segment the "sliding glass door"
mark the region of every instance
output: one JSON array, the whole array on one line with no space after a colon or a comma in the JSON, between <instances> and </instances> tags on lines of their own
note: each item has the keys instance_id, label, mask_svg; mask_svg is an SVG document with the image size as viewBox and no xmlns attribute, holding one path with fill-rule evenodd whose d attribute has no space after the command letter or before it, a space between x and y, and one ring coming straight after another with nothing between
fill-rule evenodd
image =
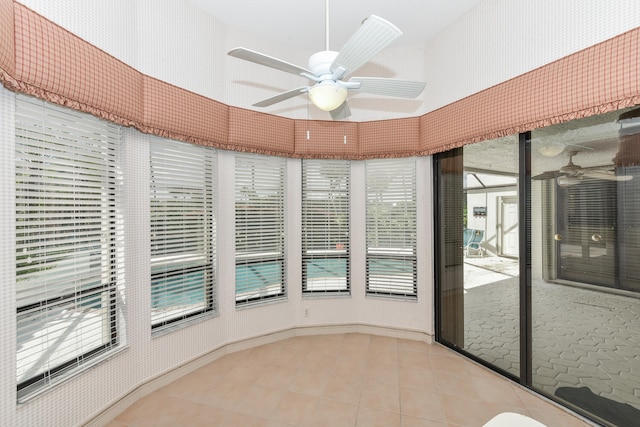
<instances>
[{"instance_id":1,"label":"sliding glass door","mask_svg":"<svg viewBox=\"0 0 640 427\"><path fill-rule=\"evenodd\" d=\"M532 384L533 388L605 424L624 426L636 425L640 416L640 304L639 296L640 226L640 116L640 111L605 114L533 131L531 147L532 189L532 255L531 312Z\"/></svg>"},{"instance_id":2,"label":"sliding glass door","mask_svg":"<svg viewBox=\"0 0 640 427\"><path fill-rule=\"evenodd\" d=\"M439 197L438 210L440 242L440 285L441 306L440 339L516 377L520 375L519 290L518 217L518 136L469 145L439 157L438 193Z\"/></svg>"},{"instance_id":3,"label":"sliding glass door","mask_svg":"<svg viewBox=\"0 0 640 427\"><path fill-rule=\"evenodd\" d=\"M435 156L436 186L436 249L437 340L479 361L530 388L602 424L616 426L637 425L640 410L640 109L628 109L543 128L521 135L477 143Z\"/></svg>"}]
</instances>

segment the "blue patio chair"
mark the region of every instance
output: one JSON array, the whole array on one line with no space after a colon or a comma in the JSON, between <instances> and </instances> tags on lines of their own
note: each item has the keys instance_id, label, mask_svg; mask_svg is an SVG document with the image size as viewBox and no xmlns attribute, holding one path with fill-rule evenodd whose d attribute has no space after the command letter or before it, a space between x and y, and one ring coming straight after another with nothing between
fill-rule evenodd
<instances>
[{"instance_id":1,"label":"blue patio chair","mask_svg":"<svg viewBox=\"0 0 640 427\"><path fill-rule=\"evenodd\" d=\"M484 257L484 248L481 247L481 243L483 239L484 235L484 231L477 229L465 229L463 237L465 243L465 247L464 251L465 257L477 256Z\"/></svg>"}]
</instances>

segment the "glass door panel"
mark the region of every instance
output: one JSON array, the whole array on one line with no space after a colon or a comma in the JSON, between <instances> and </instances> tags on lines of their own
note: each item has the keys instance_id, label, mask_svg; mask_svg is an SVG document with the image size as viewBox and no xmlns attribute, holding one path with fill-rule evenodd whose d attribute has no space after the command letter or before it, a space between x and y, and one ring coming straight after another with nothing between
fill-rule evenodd
<instances>
[{"instance_id":1,"label":"glass door panel","mask_svg":"<svg viewBox=\"0 0 640 427\"><path fill-rule=\"evenodd\" d=\"M440 268L441 322L440 337L449 343L515 376L519 376L520 370L519 276L518 241L519 230L518 215L518 137L514 136L468 145L445 158L439 158L439 208L441 253Z\"/></svg>"},{"instance_id":2,"label":"glass door panel","mask_svg":"<svg viewBox=\"0 0 640 427\"><path fill-rule=\"evenodd\" d=\"M640 302L638 298L640 247L640 177L638 170L640 162L640 111L633 117L620 120L621 111L561 124L532 132L531 159L532 179L531 183L532 265L531 304L532 338L532 384L535 389L606 424L617 425L635 425L640 417L640 356Z\"/></svg>"}]
</instances>

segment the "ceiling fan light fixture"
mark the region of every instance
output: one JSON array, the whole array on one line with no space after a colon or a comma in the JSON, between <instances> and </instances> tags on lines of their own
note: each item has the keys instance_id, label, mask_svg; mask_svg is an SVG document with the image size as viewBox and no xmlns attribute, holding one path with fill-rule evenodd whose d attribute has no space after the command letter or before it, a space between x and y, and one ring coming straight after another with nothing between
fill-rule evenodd
<instances>
[{"instance_id":1,"label":"ceiling fan light fixture","mask_svg":"<svg viewBox=\"0 0 640 427\"><path fill-rule=\"evenodd\" d=\"M542 155L546 157L554 157L560 154L564 151L565 147L562 143L558 142L554 142L550 141L551 142L544 142L539 144L537 148L538 152Z\"/></svg>"},{"instance_id":2,"label":"ceiling fan light fixture","mask_svg":"<svg viewBox=\"0 0 640 427\"><path fill-rule=\"evenodd\" d=\"M617 121L620 125L619 132L619 136L626 136L635 134L640 133L640 108L637 108L626 112L620 115Z\"/></svg>"},{"instance_id":3,"label":"ceiling fan light fixture","mask_svg":"<svg viewBox=\"0 0 640 427\"><path fill-rule=\"evenodd\" d=\"M578 184L582 181L581 177L577 176L559 176L557 179L557 183L559 186L564 188L572 186Z\"/></svg>"},{"instance_id":4,"label":"ceiling fan light fixture","mask_svg":"<svg viewBox=\"0 0 640 427\"><path fill-rule=\"evenodd\" d=\"M331 111L343 104L347 96L347 89L333 81L324 81L315 85L309 89L308 93L311 100L318 108L324 111Z\"/></svg>"}]
</instances>

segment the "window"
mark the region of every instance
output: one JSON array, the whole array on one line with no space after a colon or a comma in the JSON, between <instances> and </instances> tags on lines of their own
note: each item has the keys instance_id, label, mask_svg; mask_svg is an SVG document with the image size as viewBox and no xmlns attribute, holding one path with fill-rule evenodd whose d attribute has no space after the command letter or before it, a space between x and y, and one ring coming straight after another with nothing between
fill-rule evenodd
<instances>
[{"instance_id":1,"label":"window","mask_svg":"<svg viewBox=\"0 0 640 427\"><path fill-rule=\"evenodd\" d=\"M416 167L415 158L405 158L403 159L383 159L366 161L366 228L367 238L366 269L367 277L366 292L370 295L417 297L416 271Z\"/></svg>"},{"instance_id":2,"label":"window","mask_svg":"<svg viewBox=\"0 0 640 427\"><path fill-rule=\"evenodd\" d=\"M60 379L115 349L120 342L118 324L121 297L119 283L121 221L119 215L119 176L117 161L120 133L119 127L89 115L46 103L30 97L16 95L16 292L17 314L17 386L19 399L50 386Z\"/></svg>"},{"instance_id":3,"label":"window","mask_svg":"<svg viewBox=\"0 0 640 427\"><path fill-rule=\"evenodd\" d=\"M285 296L284 274L285 270L284 253L284 189L286 160L283 158L244 154L237 154L235 158L235 167L236 257L236 304L243 304Z\"/></svg>"},{"instance_id":4,"label":"window","mask_svg":"<svg viewBox=\"0 0 640 427\"><path fill-rule=\"evenodd\" d=\"M349 178L350 162L342 160L302 160L302 243L303 293L336 293L349 291Z\"/></svg>"},{"instance_id":5,"label":"window","mask_svg":"<svg viewBox=\"0 0 640 427\"><path fill-rule=\"evenodd\" d=\"M151 319L153 328L159 328L206 313L215 313L217 308L214 265L215 255L214 191L215 183L213 170L215 152L210 148L152 137L150 162L151 172L150 200L151 212Z\"/></svg>"}]
</instances>

